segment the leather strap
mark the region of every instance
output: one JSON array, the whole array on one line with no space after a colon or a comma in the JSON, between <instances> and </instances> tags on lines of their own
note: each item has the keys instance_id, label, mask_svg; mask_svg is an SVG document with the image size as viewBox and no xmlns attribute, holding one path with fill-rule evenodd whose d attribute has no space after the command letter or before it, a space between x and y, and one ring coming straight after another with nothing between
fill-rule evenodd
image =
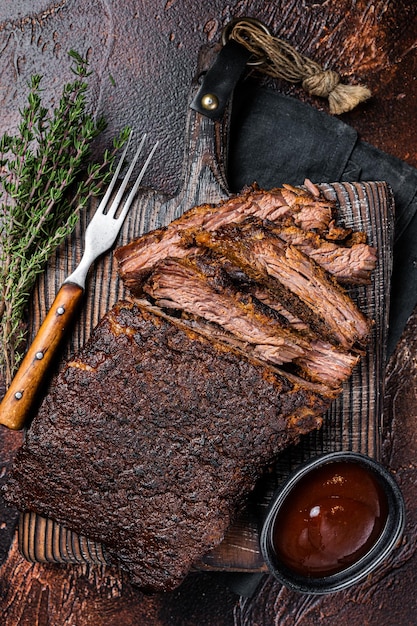
<instances>
[{"instance_id":1,"label":"leather strap","mask_svg":"<svg viewBox=\"0 0 417 626\"><path fill-rule=\"evenodd\" d=\"M204 76L199 90L190 105L192 109L212 119L218 119L222 117L226 107L235 87L243 74L251 54L246 48L233 40L229 40L221 49L213 64Z\"/></svg>"}]
</instances>

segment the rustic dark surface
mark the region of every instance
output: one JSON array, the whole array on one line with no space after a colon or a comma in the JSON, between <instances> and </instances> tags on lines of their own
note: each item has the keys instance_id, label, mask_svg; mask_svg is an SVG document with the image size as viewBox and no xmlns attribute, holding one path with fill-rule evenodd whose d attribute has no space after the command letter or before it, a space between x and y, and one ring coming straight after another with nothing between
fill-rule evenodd
<instances>
[{"instance_id":1,"label":"rustic dark surface","mask_svg":"<svg viewBox=\"0 0 417 626\"><path fill-rule=\"evenodd\" d=\"M151 2L147 0L65 1L34 0L30 5L22 0L0 4L0 75L1 131L16 128L29 76L36 71L44 75L45 102L53 103L60 88L71 76L66 51L71 48L89 56L93 71L91 109L107 118L109 126L102 138L96 142L95 151L99 154L117 130L127 124L163 141L164 148L148 173L145 183L171 194L180 187L187 99L200 45L219 40L221 28L230 18L249 14L259 18L304 53L340 71L348 80L365 82L373 92L372 100L342 118L356 128L363 139L417 167L417 142L412 123L417 104L416 6L413 0L367 2L346 0L336 3L302 0L270 2L251 1L195 3L192 10L177 0ZM195 625L331 624L410 625L415 623L416 602L410 590L416 587L415 552L417 513L415 506L416 378L415 364L417 316L413 315L403 338L391 359L387 372L385 458L401 484L406 497L408 518L404 544L377 576L353 590L320 599L293 595L266 577L252 598L241 599L230 591L222 574L192 574L176 592L160 596L145 596L111 572L87 572L72 568L30 565L18 555L15 541L8 555L13 526L11 513L0 512L0 558L7 557L0 571L0 621L8 626L36 624L109 626L114 624ZM0 429L1 481L4 477L14 449L19 446L23 435ZM324 101L309 99L299 88L273 84L284 92L310 102L315 107L326 110Z\"/></svg>"},{"instance_id":2,"label":"rustic dark surface","mask_svg":"<svg viewBox=\"0 0 417 626\"><path fill-rule=\"evenodd\" d=\"M390 422L386 426L383 460L390 468L402 490L406 502L407 520L404 535L401 544L383 566L364 582L349 589L326 597L300 596L282 587L270 577L266 577L251 600L243 599L236 614L236 623L240 626L251 626L255 624L266 624L311 626L322 623L343 626L355 624L415 626L416 621L417 601L415 595L409 591L415 587L417 512L415 495L417 482L415 409L417 389L417 373L410 361L411 354L416 350L417 315L413 314L409 321L408 326L388 367L385 409Z\"/></svg>"}]
</instances>

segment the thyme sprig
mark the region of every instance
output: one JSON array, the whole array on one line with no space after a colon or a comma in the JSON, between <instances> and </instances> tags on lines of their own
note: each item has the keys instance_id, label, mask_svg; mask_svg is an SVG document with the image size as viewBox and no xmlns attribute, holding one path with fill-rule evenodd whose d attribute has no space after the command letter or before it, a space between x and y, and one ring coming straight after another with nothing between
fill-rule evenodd
<instances>
[{"instance_id":1,"label":"thyme sprig","mask_svg":"<svg viewBox=\"0 0 417 626\"><path fill-rule=\"evenodd\" d=\"M114 140L112 148L105 151L101 163L89 163L92 141L106 128L104 118L95 119L87 112L88 64L76 51L71 51L72 69L76 77L64 86L57 108L50 111L41 104L41 75L33 75L30 81L26 105L21 112L21 122L15 135L5 133L0 139L0 339L0 375L9 385L21 359L25 333L24 314L37 277L44 270L45 264L54 251L74 229L81 211L102 189L110 181L116 155L129 136L129 129L125 128Z\"/></svg>"}]
</instances>

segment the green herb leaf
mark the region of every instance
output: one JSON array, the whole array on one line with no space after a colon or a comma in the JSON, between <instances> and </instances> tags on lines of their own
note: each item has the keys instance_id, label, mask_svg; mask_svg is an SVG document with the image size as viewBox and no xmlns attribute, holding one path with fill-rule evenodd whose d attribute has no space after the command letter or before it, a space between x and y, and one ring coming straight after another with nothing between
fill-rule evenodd
<instances>
[{"instance_id":1,"label":"green herb leaf","mask_svg":"<svg viewBox=\"0 0 417 626\"><path fill-rule=\"evenodd\" d=\"M27 102L21 113L21 120L16 135L4 134L0 139L0 349L0 374L8 386L21 360L24 341L24 314L35 282L52 253L74 229L80 212L94 196L99 195L111 177L117 153L127 140L130 130L126 128L114 139L112 149L106 150L101 163L89 163L91 142L107 127L104 118L94 120L86 109L87 78L90 74L87 60L73 49L68 53L73 62L71 69L76 76L75 80L65 85L57 107L50 112L41 104L41 75L35 75L29 80Z\"/></svg>"}]
</instances>

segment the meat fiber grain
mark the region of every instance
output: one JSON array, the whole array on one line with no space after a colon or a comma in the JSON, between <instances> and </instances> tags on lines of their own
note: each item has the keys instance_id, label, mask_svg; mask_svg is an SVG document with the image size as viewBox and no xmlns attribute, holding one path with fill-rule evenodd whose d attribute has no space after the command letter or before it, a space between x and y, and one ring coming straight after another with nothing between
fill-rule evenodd
<instances>
[{"instance_id":1,"label":"meat fiber grain","mask_svg":"<svg viewBox=\"0 0 417 626\"><path fill-rule=\"evenodd\" d=\"M192 316L199 322L203 319L215 324L245 344L247 351L251 350L262 360L272 364L280 365L291 362L295 365L297 373L311 380L323 383L341 391L341 384L351 375L353 367L358 363L358 356L338 349L307 332L303 332L291 327L286 319L282 323L282 317L250 295L236 288L223 269L223 261L210 256L199 255L183 259L168 259L159 263L143 287L145 293L152 297L158 305L166 309L176 309L186 313L188 317Z\"/></svg>"},{"instance_id":2,"label":"meat fiber grain","mask_svg":"<svg viewBox=\"0 0 417 626\"><path fill-rule=\"evenodd\" d=\"M301 229L313 229L319 233L327 230L333 219L334 204L321 196L318 188L310 183L310 190L285 185L282 189L263 190L253 187L216 205L205 204L191 208L167 226L143 235L116 250L115 255L119 269L119 274L130 291L136 296L142 296L142 284L158 261L168 257L183 258L196 250L192 247L184 247L182 233L188 229L202 229L212 232L229 223L239 223L250 217L272 221L288 218ZM311 193L314 188L317 193Z\"/></svg>"},{"instance_id":3,"label":"meat fiber grain","mask_svg":"<svg viewBox=\"0 0 417 626\"><path fill-rule=\"evenodd\" d=\"M293 245L286 244L281 238L257 223L246 222L242 225L230 224L223 226L213 233L203 230L188 233L200 246L205 247L228 259L261 286L276 292L281 301L292 314L310 323L312 328L324 338L335 341L343 347L349 349L356 343L363 344L367 339L370 329L370 323L331 275Z\"/></svg>"}]
</instances>

